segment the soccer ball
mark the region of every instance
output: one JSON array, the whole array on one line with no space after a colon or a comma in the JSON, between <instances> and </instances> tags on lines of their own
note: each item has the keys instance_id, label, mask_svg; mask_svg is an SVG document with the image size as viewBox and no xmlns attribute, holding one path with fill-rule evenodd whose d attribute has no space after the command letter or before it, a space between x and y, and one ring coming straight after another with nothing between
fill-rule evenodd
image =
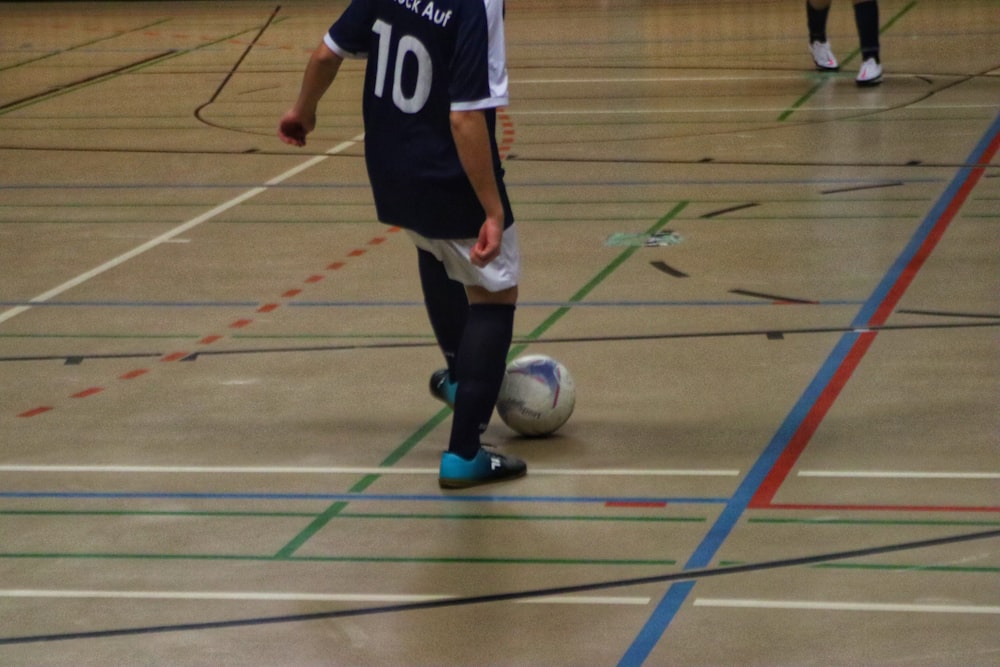
<instances>
[{"instance_id":1,"label":"soccer ball","mask_svg":"<svg viewBox=\"0 0 1000 667\"><path fill-rule=\"evenodd\" d=\"M565 366L549 356L536 354L523 356L514 360L507 366L496 407L500 418L512 429L525 436L538 437L552 434L568 420L575 406L575 384L572 376Z\"/></svg>"}]
</instances>

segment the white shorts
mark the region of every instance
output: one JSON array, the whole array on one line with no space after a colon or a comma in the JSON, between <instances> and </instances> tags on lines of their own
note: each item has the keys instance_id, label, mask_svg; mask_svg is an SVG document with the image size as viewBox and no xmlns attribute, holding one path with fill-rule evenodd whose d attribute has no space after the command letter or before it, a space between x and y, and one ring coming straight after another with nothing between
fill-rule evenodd
<instances>
[{"instance_id":1,"label":"white shorts","mask_svg":"<svg viewBox=\"0 0 1000 667\"><path fill-rule=\"evenodd\" d=\"M518 285L521 270L519 246L516 225L512 225L503 232L501 251L498 257L482 268L473 265L469 259L472 247L477 243L477 239L430 239L410 230L406 231L417 247L429 252L444 264L447 273L450 278L468 286L480 286L491 292L498 292Z\"/></svg>"}]
</instances>

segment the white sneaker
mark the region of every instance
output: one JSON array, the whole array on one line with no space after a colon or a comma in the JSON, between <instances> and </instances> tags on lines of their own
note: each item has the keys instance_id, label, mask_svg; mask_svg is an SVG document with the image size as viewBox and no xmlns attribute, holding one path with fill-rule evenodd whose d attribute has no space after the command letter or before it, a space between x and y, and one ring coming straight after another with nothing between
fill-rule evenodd
<instances>
[{"instance_id":1,"label":"white sneaker","mask_svg":"<svg viewBox=\"0 0 1000 667\"><path fill-rule=\"evenodd\" d=\"M812 42L810 45L810 50L817 69L824 71L835 71L839 69L839 64L830 47L829 42Z\"/></svg>"},{"instance_id":2,"label":"white sneaker","mask_svg":"<svg viewBox=\"0 0 1000 667\"><path fill-rule=\"evenodd\" d=\"M857 86L873 86L881 83L882 75L882 67L878 61L874 58L867 58L862 64L856 80Z\"/></svg>"}]
</instances>

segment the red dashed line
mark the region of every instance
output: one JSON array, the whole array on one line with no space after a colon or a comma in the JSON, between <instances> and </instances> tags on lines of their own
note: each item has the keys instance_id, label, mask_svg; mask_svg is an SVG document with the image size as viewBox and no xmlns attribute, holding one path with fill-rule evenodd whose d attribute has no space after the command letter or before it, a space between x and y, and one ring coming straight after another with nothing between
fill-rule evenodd
<instances>
[{"instance_id":1,"label":"red dashed line","mask_svg":"<svg viewBox=\"0 0 1000 667\"><path fill-rule=\"evenodd\" d=\"M191 353L178 351L164 355L160 358L160 362L172 362L192 358ZM17 417L27 418L37 416L53 410L54 406L40 406L21 413ZM85 398L103 392L105 388L101 387L92 387L71 395L72 398ZM150 369L135 369L119 376L119 380L132 380L147 374ZM257 308L256 312L261 313L272 312L282 305L278 303L266 303ZM209 345L225 337L220 335L208 335L198 341L198 345ZM228 326L231 328L242 328L254 323L252 319L244 318L235 321ZM301 294L304 290L300 288L294 288L286 291L280 296L285 299L291 299ZM343 261L335 261L326 266L326 270L335 271L344 267L347 263ZM305 279L305 283L314 284L323 280L326 276L319 274L314 274ZM372 238L367 244L371 246L379 246L387 240L383 235ZM347 257L359 257L365 255L367 251L361 247L348 252ZM387 233L398 233L403 229L395 225L386 229ZM505 127L513 125L509 121L505 121Z\"/></svg>"},{"instance_id":2,"label":"red dashed line","mask_svg":"<svg viewBox=\"0 0 1000 667\"><path fill-rule=\"evenodd\" d=\"M53 406L42 406L22 413L18 415L18 417L27 418L35 416L44 413L53 409Z\"/></svg>"},{"instance_id":3,"label":"red dashed line","mask_svg":"<svg viewBox=\"0 0 1000 667\"><path fill-rule=\"evenodd\" d=\"M101 387L92 387L77 393L70 396L73 398L85 398L96 394L105 390Z\"/></svg>"}]
</instances>

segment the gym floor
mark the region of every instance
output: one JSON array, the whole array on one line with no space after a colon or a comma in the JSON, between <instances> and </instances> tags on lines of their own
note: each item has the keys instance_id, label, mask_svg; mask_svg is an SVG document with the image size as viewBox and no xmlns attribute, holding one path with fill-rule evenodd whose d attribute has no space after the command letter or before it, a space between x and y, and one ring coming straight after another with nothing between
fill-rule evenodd
<instances>
[{"instance_id":1,"label":"gym floor","mask_svg":"<svg viewBox=\"0 0 1000 667\"><path fill-rule=\"evenodd\" d=\"M441 491L435 478L451 415L427 393L427 379L442 363L423 312L413 249L405 234L376 222L363 163L359 62L348 62L321 107L320 127L303 150L284 146L275 136L276 121L295 97L306 58L346 2L0 2L0 665L17 666L843 665L968 666L1000 664L1000 161L1000 6L993 0L881 0L883 85L857 88L857 38L849 1L833 2L829 38L843 66L839 73L817 73L808 54L803 3L774 0L507 0L511 105L501 113L500 140L522 243L524 272L512 354L543 353L563 361L577 381L576 413L556 436L522 439L495 418L485 439L530 464L522 480L463 491Z\"/></svg>"}]
</instances>

